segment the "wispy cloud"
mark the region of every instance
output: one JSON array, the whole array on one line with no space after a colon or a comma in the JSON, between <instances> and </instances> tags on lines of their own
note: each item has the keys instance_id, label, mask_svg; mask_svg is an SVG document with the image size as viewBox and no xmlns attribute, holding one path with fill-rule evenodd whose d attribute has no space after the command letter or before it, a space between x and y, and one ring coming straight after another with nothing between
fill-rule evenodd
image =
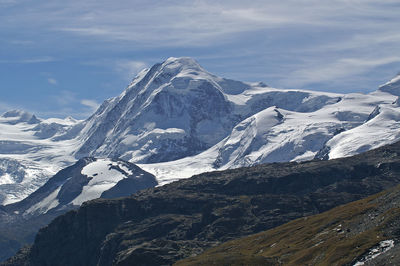
<instances>
[{"instance_id":1,"label":"wispy cloud","mask_svg":"<svg viewBox=\"0 0 400 266\"><path fill-rule=\"evenodd\" d=\"M148 66L145 62L141 61L129 60L121 60L123 61L118 61L115 63L115 67L116 71L123 75L125 78L130 79L135 76L138 72L142 70Z\"/></svg>"},{"instance_id":2,"label":"wispy cloud","mask_svg":"<svg viewBox=\"0 0 400 266\"><path fill-rule=\"evenodd\" d=\"M0 102L0 114L1 114L12 109L15 109L15 107L8 104L9 103Z\"/></svg>"},{"instance_id":3,"label":"wispy cloud","mask_svg":"<svg viewBox=\"0 0 400 266\"><path fill-rule=\"evenodd\" d=\"M14 5L18 2L15 0L0 0L0 6L6 7L9 6Z\"/></svg>"},{"instance_id":4,"label":"wispy cloud","mask_svg":"<svg viewBox=\"0 0 400 266\"><path fill-rule=\"evenodd\" d=\"M45 57L29 58L24 59L6 60L0 60L0 63L11 64L32 64L41 63L54 62L55 60L55 58L48 56L43 56Z\"/></svg>"},{"instance_id":5,"label":"wispy cloud","mask_svg":"<svg viewBox=\"0 0 400 266\"><path fill-rule=\"evenodd\" d=\"M257 0L250 3L238 1L212 1L208 0L188 1L165 1L161 2L145 1L137 1L133 2L125 0L118 1L118 4L104 0L94 1L72 1L40 1L34 6L29 6L29 12L23 12L3 15L8 25L26 25L27 29L33 27L57 34L67 33L73 36L109 42L127 42L136 47L190 47L208 46L231 41L234 36L256 31L263 31L267 40L272 34L269 30L279 29L290 34L292 30L302 31L306 28L333 29L341 30L347 33L352 32L357 33L373 32L367 39L372 40L375 33L397 30L394 21L398 21L399 6L398 1L383 1L379 2L370 0L361 1L339 0L326 1L314 0L288 0L284 2ZM12 0L2 0L7 2Z\"/></svg>"},{"instance_id":6,"label":"wispy cloud","mask_svg":"<svg viewBox=\"0 0 400 266\"><path fill-rule=\"evenodd\" d=\"M34 44L34 41L30 40L10 40L9 42L14 45L21 45L25 46Z\"/></svg>"},{"instance_id":7,"label":"wispy cloud","mask_svg":"<svg viewBox=\"0 0 400 266\"><path fill-rule=\"evenodd\" d=\"M63 117L72 116L78 119L83 119L88 117L98 108L100 104L96 101L92 99L79 99L78 95L74 92L69 90L61 90L51 96L52 101L57 102L58 109L51 112L44 112L36 111L39 115Z\"/></svg>"},{"instance_id":8,"label":"wispy cloud","mask_svg":"<svg viewBox=\"0 0 400 266\"><path fill-rule=\"evenodd\" d=\"M124 79L124 82L128 82L134 77L142 70L150 66L147 62L139 60L119 59L95 59L97 60L86 61L81 63L81 65L98 67L107 68L118 74L118 75ZM160 60L159 58L154 61Z\"/></svg>"},{"instance_id":9,"label":"wispy cloud","mask_svg":"<svg viewBox=\"0 0 400 266\"><path fill-rule=\"evenodd\" d=\"M256 30L276 28L291 25L336 25L348 26L349 21L356 23L365 20L364 16L377 17L382 16L382 8L387 4L379 4L372 1L346 1L336 0L327 2L314 0L308 1L300 1L288 0L285 4L274 1L254 1L247 3L236 1L170 1L166 2L138 1L119 1L118 4L103 0L99 1L87 1L83 2L72 0L67 2L55 1L50 2L39 1L35 7L29 6L29 13L9 14L18 17L10 21L14 23L22 23L29 22L28 26L42 27L52 31L62 31L83 36L100 38L104 40L117 41L125 40L145 44L156 44L160 46L189 44L194 45L206 45L211 40L217 40L222 41L227 35ZM385 16L395 16L395 11L385 12Z\"/></svg>"},{"instance_id":10,"label":"wispy cloud","mask_svg":"<svg viewBox=\"0 0 400 266\"><path fill-rule=\"evenodd\" d=\"M93 72L113 73L107 77L128 80L143 68L170 56L188 55L196 58L211 72L231 78L254 81L264 81L271 86L296 88L303 87L319 89L327 84L353 89L352 79L367 87L369 79L376 83L382 73L377 70L390 67L400 67L398 48L400 44L400 36L398 28L400 24L400 2L396 0L379 1L367 0L288 0L284 1L258 0L247 2L236 0L157 1L127 0L109 1L105 0L29 1L0 0L0 5L8 3L11 7L0 9L0 34L28 42L15 43L3 41L14 54L11 60L6 57L0 63L11 64L31 64L57 61L63 63L63 68L78 64L80 70L88 71L88 75L82 75L84 86L89 82L107 82L103 80L93 81ZM95 105L86 105L72 93L61 92L56 101L62 108L74 105L91 110ZM397 73L398 69L389 70L388 76ZM370 85L369 90L375 89Z\"/></svg>"},{"instance_id":11,"label":"wispy cloud","mask_svg":"<svg viewBox=\"0 0 400 266\"><path fill-rule=\"evenodd\" d=\"M74 2L75 8L70 4L65 4L67 8L58 12L51 30L90 40L132 45L136 49L157 49L169 47L182 47L209 48L208 53L214 53L210 47L227 46L219 55L223 62L219 62L215 59L211 62L225 65L228 70L232 68L231 62L226 61L227 55L238 60L243 60L247 65L240 63L242 69L231 70L230 73L243 72L256 62L259 66L255 71L239 75L246 77L277 77L275 83L281 86L301 86L321 82L336 81L339 77L344 81L354 75L359 75L386 64L377 59L381 58L385 59L392 58L397 52L400 41L398 29L400 6L397 1L376 2L371 0L359 1L334 0L329 2L317 0L305 1L288 0L284 4L279 1L256 1L245 3L238 1L205 1L183 2L173 1L158 3L140 1L133 5L129 2L116 6L104 1L90 1L84 4ZM137 61L121 61L115 64L115 70L128 77L147 65L143 60ZM367 64L358 66L354 61L348 61L348 57ZM285 70L288 77L282 77L281 69ZM47 5L47 9L55 9L54 5ZM268 66L273 61L276 67ZM247 58L240 57L247 53Z\"/></svg>"},{"instance_id":12,"label":"wispy cloud","mask_svg":"<svg viewBox=\"0 0 400 266\"><path fill-rule=\"evenodd\" d=\"M322 62L309 62L307 67L291 72L282 83L286 86L293 87L295 86L300 87L308 85L308 84L321 83L329 84L329 87L336 86L342 82L350 83L352 81L356 81L360 86L363 84L360 75L368 73L381 66L388 65L394 63L400 63L400 56L390 56L392 57L378 58L342 58L332 62L323 64Z\"/></svg>"},{"instance_id":13,"label":"wispy cloud","mask_svg":"<svg viewBox=\"0 0 400 266\"><path fill-rule=\"evenodd\" d=\"M80 101L81 104L85 106L90 108L92 112L96 111L100 105L100 104L95 101L95 100L84 99Z\"/></svg>"},{"instance_id":14,"label":"wispy cloud","mask_svg":"<svg viewBox=\"0 0 400 266\"><path fill-rule=\"evenodd\" d=\"M289 0L284 4L273 1L254 1L250 4L236 1L211 1L177 2L171 1L166 3L130 4L126 2L118 7L112 6L107 2L103 1L82 4L74 3L82 11L78 13L73 12L71 20L58 29L64 31L85 36L94 36L109 40L123 40L132 41L136 43L166 45L180 45L184 44L199 45L206 45L210 40L221 41L228 35L258 30L304 25L308 26L347 27L352 23L352 27L361 29L372 26L376 28L384 24L382 18L393 17L398 15L392 7L389 11L386 6L395 2L378 3L371 1L345 1L339 0L327 2L314 0L308 1L299 1ZM66 16L72 9L68 9L65 13L58 12L57 16L62 15Z\"/></svg>"},{"instance_id":15,"label":"wispy cloud","mask_svg":"<svg viewBox=\"0 0 400 266\"><path fill-rule=\"evenodd\" d=\"M62 90L58 92L56 92L58 93L51 96L50 96L52 100L58 104L58 105L63 107L72 105L73 104L79 101L77 98L76 93L72 91L68 90Z\"/></svg>"},{"instance_id":16,"label":"wispy cloud","mask_svg":"<svg viewBox=\"0 0 400 266\"><path fill-rule=\"evenodd\" d=\"M52 62L56 60L54 58L49 56L45 56L45 57L34 58L30 59L24 59L17 61L14 62L19 63L28 64L37 63L43 63Z\"/></svg>"},{"instance_id":17,"label":"wispy cloud","mask_svg":"<svg viewBox=\"0 0 400 266\"><path fill-rule=\"evenodd\" d=\"M48 78L47 80L49 84L53 85L57 85L58 83L56 79L52 78Z\"/></svg>"}]
</instances>

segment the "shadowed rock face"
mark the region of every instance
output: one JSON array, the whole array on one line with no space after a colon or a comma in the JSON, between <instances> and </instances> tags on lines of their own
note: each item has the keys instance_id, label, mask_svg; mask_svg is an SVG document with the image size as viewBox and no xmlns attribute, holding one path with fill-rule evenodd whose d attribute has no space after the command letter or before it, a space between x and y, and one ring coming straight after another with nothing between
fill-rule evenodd
<instances>
[{"instance_id":1,"label":"shadowed rock face","mask_svg":"<svg viewBox=\"0 0 400 266\"><path fill-rule=\"evenodd\" d=\"M278 163L218 172L207 173L161 187L143 191L131 197L114 200L99 199L83 204L79 210L72 211L56 219L48 226L40 230L32 247L22 251L5 265L134 265L170 264L182 258L201 253L204 249L221 242L269 229L299 217L319 213L344 203L356 200L400 183L400 143L352 157L328 161L313 161L302 163Z\"/></svg>"}]
</instances>

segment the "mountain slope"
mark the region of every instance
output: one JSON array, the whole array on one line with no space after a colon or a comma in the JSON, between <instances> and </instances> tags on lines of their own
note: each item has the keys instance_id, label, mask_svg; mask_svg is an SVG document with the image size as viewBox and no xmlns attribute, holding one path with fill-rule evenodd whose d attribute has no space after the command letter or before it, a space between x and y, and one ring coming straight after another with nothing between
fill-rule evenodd
<instances>
[{"instance_id":1,"label":"mountain slope","mask_svg":"<svg viewBox=\"0 0 400 266\"><path fill-rule=\"evenodd\" d=\"M400 265L400 259L398 255L400 251L399 243L400 239L400 211L398 207L400 203L400 186L370 197L338 207L326 212L313 216L298 219L273 229L244 238L233 240L211 249L200 255L176 263L176 265L297 265Z\"/></svg>"},{"instance_id":2,"label":"mountain slope","mask_svg":"<svg viewBox=\"0 0 400 266\"><path fill-rule=\"evenodd\" d=\"M205 249L225 241L266 230L297 218L319 213L348 202L353 201L399 184L400 180L400 143L391 145L348 158L325 161L316 160L302 163L277 163L204 174L156 188L143 191L131 197L114 200L97 199L83 204L79 210L70 212L56 219L48 226L40 230L32 247L10 260L4 265L129 265L170 264L180 259L201 253Z\"/></svg>"}]
</instances>

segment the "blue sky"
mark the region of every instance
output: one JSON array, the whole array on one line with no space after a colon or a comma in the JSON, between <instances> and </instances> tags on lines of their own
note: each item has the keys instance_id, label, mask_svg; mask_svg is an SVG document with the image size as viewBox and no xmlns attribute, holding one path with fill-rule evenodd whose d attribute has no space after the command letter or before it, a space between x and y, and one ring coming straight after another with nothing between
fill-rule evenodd
<instances>
[{"instance_id":1,"label":"blue sky","mask_svg":"<svg viewBox=\"0 0 400 266\"><path fill-rule=\"evenodd\" d=\"M139 70L171 57L189 56L194 58L207 70L220 76L245 81L262 81L273 87L307 89L337 92L370 92L400 72L400 1L340 0L326 1L322 0L254 1L247 3L243 1L159 1L51 0L0 0L0 111L16 108L27 110L41 117L63 117L71 115L77 118L86 118L105 99L119 94Z\"/></svg>"}]
</instances>

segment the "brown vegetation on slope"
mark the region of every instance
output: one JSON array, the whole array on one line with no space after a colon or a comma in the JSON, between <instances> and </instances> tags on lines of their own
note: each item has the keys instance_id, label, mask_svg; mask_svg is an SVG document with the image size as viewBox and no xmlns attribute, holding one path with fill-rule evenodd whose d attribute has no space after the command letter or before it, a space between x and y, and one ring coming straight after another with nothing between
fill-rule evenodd
<instances>
[{"instance_id":1,"label":"brown vegetation on slope","mask_svg":"<svg viewBox=\"0 0 400 266\"><path fill-rule=\"evenodd\" d=\"M384 240L400 241L400 186L397 187L361 200L337 207L329 211L312 216L298 219L273 229L247 237L230 241L206 251L203 254L180 261L175 265L269 265L346 265L363 259L363 255L368 253L371 248L376 247ZM399 248L397 247L375 258L379 261L379 265L399 265L400 258L395 255Z\"/></svg>"}]
</instances>

